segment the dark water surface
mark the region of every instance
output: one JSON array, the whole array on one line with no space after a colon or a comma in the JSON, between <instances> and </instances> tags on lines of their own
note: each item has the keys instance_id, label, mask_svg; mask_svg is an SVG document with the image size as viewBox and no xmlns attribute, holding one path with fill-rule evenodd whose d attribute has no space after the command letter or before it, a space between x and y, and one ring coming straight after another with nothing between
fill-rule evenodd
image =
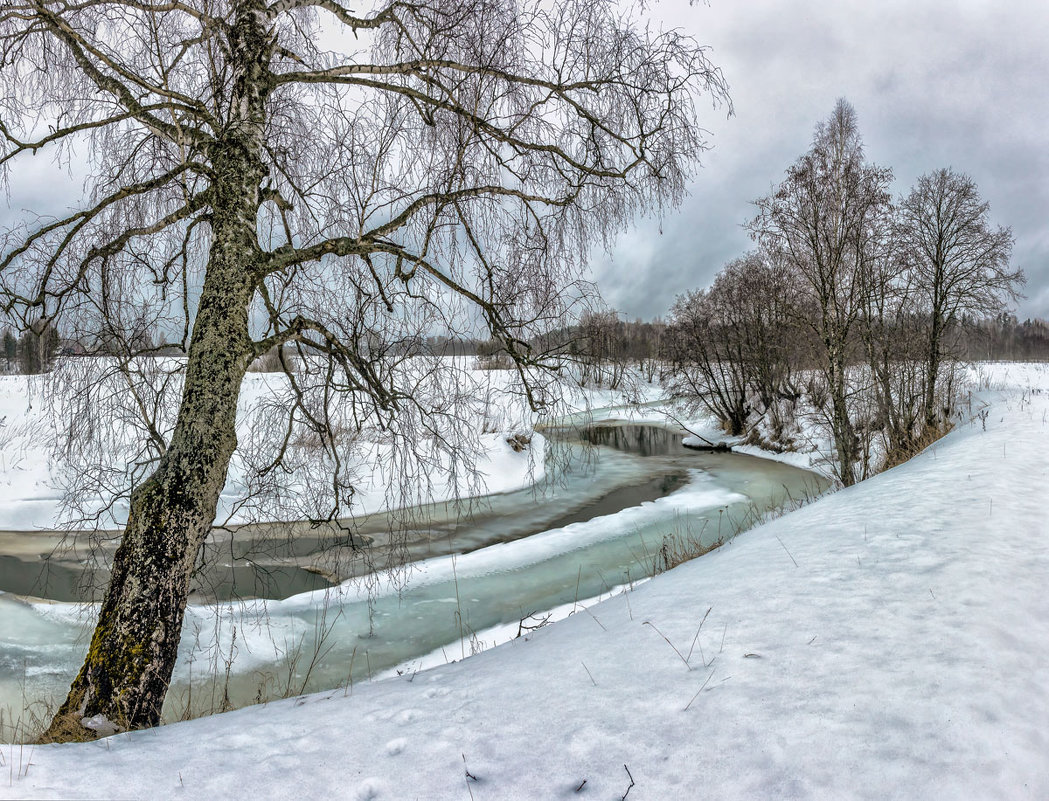
<instances>
[{"instance_id":1,"label":"dark water surface","mask_svg":"<svg viewBox=\"0 0 1049 801\"><path fill-rule=\"evenodd\" d=\"M207 602L249 598L279 599L327 587L352 576L436 556L471 551L615 513L665 496L684 486L692 469L709 473L718 484L751 497L757 505L766 504L779 487L805 494L802 485L820 483L812 474L772 462L738 454L696 452L681 445L682 433L657 426L610 422L583 428L547 428L547 476L534 487L490 497L363 517L344 529L297 523L256 524L214 533L193 583L194 601ZM32 535L11 533L0 536L0 591L64 602L100 600L108 575L107 564L118 541L117 533L102 544L78 542L72 534L40 538L40 546L33 553Z\"/></svg>"}]
</instances>

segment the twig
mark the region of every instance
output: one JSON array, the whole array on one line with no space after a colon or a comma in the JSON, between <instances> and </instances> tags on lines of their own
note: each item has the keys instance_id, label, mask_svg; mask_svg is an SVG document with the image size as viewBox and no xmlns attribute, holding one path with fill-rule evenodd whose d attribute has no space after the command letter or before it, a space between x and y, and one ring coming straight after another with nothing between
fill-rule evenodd
<instances>
[{"instance_id":1,"label":"twig","mask_svg":"<svg viewBox=\"0 0 1049 801\"><path fill-rule=\"evenodd\" d=\"M631 789L635 786L635 782L626 764L624 764L624 768L630 780L630 784L628 786L626 790L621 798L621 801L625 801Z\"/></svg>"},{"instance_id":2,"label":"twig","mask_svg":"<svg viewBox=\"0 0 1049 801\"><path fill-rule=\"evenodd\" d=\"M790 558L796 568L800 566L798 564L792 555L778 535L774 535Z\"/></svg>"},{"instance_id":3,"label":"twig","mask_svg":"<svg viewBox=\"0 0 1049 801\"><path fill-rule=\"evenodd\" d=\"M711 679L716 669L711 671L706 680L696 693L690 700L686 706L683 711L687 711L692 704L696 699L700 693L704 690Z\"/></svg>"},{"instance_id":4,"label":"twig","mask_svg":"<svg viewBox=\"0 0 1049 801\"><path fill-rule=\"evenodd\" d=\"M663 413L689 434L701 440L711 447L718 447L715 443L689 428L687 425L676 416L665 409L663 409Z\"/></svg>"},{"instance_id":5,"label":"twig","mask_svg":"<svg viewBox=\"0 0 1049 801\"><path fill-rule=\"evenodd\" d=\"M649 625L667 642L685 665L688 670L692 670L687 660L666 636L653 624L649 621L644 621L642 625Z\"/></svg>"},{"instance_id":6,"label":"twig","mask_svg":"<svg viewBox=\"0 0 1049 801\"><path fill-rule=\"evenodd\" d=\"M582 565L580 564L577 571L577 580L576 587L575 596L573 604L573 615L575 612L578 604L579 598L579 589L581 577L581 569Z\"/></svg>"},{"instance_id":7,"label":"twig","mask_svg":"<svg viewBox=\"0 0 1049 801\"><path fill-rule=\"evenodd\" d=\"M710 606L702 619L691 646L686 660L686 664L690 663L691 656L696 645L703 625L712 610ZM701 657L706 667L706 663L705 656L703 652L702 646L700 643Z\"/></svg>"},{"instance_id":8,"label":"twig","mask_svg":"<svg viewBox=\"0 0 1049 801\"><path fill-rule=\"evenodd\" d=\"M583 606L583 610L587 612L591 617L603 630L607 632L607 628L602 624L590 610L589 608Z\"/></svg>"},{"instance_id":9,"label":"twig","mask_svg":"<svg viewBox=\"0 0 1049 801\"><path fill-rule=\"evenodd\" d=\"M472 789L470 783L471 781L476 782L478 781L477 777L470 773L470 772L466 766L466 758L464 752L462 756L464 763L464 769L466 780L466 784L471 800L473 799Z\"/></svg>"},{"instance_id":10,"label":"twig","mask_svg":"<svg viewBox=\"0 0 1049 801\"><path fill-rule=\"evenodd\" d=\"M460 636L461 658L465 660L465 650L462 612L456 568L456 558L453 553L451 561L455 589L456 599L456 616L458 623Z\"/></svg>"},{"instance_id":11,"label":"twig","mask_svg":"<svg viewBox=\"0 0 1049 801\"><path fill-rule=\"evenodd\" d=\"M597 686L595 681L591 673L587 667L584 662L581 661L581 664L595 687Z\"/></svg>"}]
</instances>

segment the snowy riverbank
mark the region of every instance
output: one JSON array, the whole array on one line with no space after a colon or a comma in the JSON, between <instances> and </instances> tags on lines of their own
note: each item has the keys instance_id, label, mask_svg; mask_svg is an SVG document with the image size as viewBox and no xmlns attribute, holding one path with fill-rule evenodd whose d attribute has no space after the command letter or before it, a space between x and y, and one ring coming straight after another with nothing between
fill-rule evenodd
<instances>
[{"instance_id":1,"label":"snowy riverbank","mask_svg":"<svg viewBox=\"0 0 1049 801\"><path fill-rule=\"evenodd\" d=\"M911 462L757 529L717 551L520 641L426 672L81 745L2 748L6 776L0 794L11 797L327 797L393 799L619 798L632 786L629 798L1046 798L1049 794L1046 722L1049 718L1049 527L1045 510L1049 477L1049 372L1043 365L995 367L990 386L975 399L989 404L986 424L964 425Z\"/></svg>"}]
</instances>

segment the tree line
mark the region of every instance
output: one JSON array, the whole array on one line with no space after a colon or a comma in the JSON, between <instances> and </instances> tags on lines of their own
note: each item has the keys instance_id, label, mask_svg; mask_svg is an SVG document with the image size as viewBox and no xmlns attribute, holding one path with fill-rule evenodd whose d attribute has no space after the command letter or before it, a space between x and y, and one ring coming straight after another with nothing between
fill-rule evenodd
<instances>
[{"instance_id":1,"label":"tree line","mask_svg":"<svg viewBox=\"0 0 1049 801\"><path fill-rule=\"evenodd\" d=\"M19 373L29 375L44 373L50 370L62 347L62 340L57 325L45 320L40 320L16 334L11 328L4 328L0 337L2 342L4 370L8 373Z\"/></svg>"},{"instance_id":2,"label":"tree line","mask_svg":"<svg viewBox=\"0 0 1049 801\"><path fill-rule=\"evenodd\" d=\"M1037 318L1024 320L1022 324L1014 314L1007 312L1002 313L979 321L969 320L963 322L961 329L961 351L966 359L993 361L1049 361L1049 321Z\"/></svg>"},{"instance_id":3,"label":"tree line","mask_svg":"<svg viewBox=\"0 0 1049 801\"><path fill-rule=\"evenodd\" d=\"M1012 230L991 224L988 208L971 177L946 167L923 175L908 193L894 200L890 192L893 171L867 161L853 106L840 99L830 117L817 126L810 149L788 168L784 180L771 194L755 201L757 213L747 224L756 249L727 264L709 288L681 295L672 307L663 352L670 365L664 380L668 392L714 414L731 434L744 434L760 420L776 439L803 394L822 422L835 450L835 471L844 485L851 485L877 467L871 450L878 445L884 463L904 458L948 428L957 402L959 360L979 352L970 322L999 316L1025 281L1022 272L1010 266ZM1006 333L1033 346L1045 324Z\"/></svg>"}]
</instances>

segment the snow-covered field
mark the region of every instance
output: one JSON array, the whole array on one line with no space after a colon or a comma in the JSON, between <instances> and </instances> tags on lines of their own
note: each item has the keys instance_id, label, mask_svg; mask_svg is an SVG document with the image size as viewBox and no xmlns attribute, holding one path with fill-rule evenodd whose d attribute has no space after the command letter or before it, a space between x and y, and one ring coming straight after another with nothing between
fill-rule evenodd
<instances>
[{"instance_id":1,"label":"snow-covered field","mask_svg":"<svg viewBox=\"0 0 1049 801\"><path fill-rule=\"evenodd\" d=\"M961 426L913 461L758 528L716 551L532 635L471 658L423 672L81 745L2 747L1 796L19 798L296 798L403 799L612 798L649 799L694 798L1049 798L1049 522L1049 367L1006 364L985 372L992 386L976 395L975 407L987 404L985 419Z\"/></svg>"},{"instance_id":2,"label":"snow-covered field","mask_svg":"<svg viewBox=\"0 0 1049 801\"><path fill-rule=\"evenodd\" d=\"M425 471L412 469L393 458L389 442L349 442L343 455L355 477L352 510L358 516L404 505L518 490L543 477L543 436L534 435L531 447L515 452L506 439L520 430L530 434L535 421L519 394L508 392L509 372L472 370L473 358L460 358L448 389L464 397L460 414L468 422L454 433L467 438L460 446L469 453L473 471L465 470L420 442L419 450L431 460ZM66 431L55 423L54 390L45 376L0 375L0 531L28 531L56 528L78 528L82 526L61 504L67 483L82 484L82 465L66 456ZM221 495L216 521L230 524L306 517L300 509L275 509L273 503L242 502L254 493L247 464L252 452L270 446L280 432L252 430L260 410L287 390L287 380L282 374L248 373L244 380L238 412L239 447L231 463L227 483ZM101 460L114 473L121 473L138 449L127 445L142 440L142 435L109 409L99 415L106 438L102 443L107 452ZM127 504L119 501L110 515L103 515L102 528L119 529L126 520ZM289 496L309 484L312 476L290 475ZM168 395L172 406L164 416L169 425L173 422L177 392ZM102 498L88 498L84 505L91 509L102 508ZM127 391L119 385L113 395Z\"/></svg>"}]
</instances>

